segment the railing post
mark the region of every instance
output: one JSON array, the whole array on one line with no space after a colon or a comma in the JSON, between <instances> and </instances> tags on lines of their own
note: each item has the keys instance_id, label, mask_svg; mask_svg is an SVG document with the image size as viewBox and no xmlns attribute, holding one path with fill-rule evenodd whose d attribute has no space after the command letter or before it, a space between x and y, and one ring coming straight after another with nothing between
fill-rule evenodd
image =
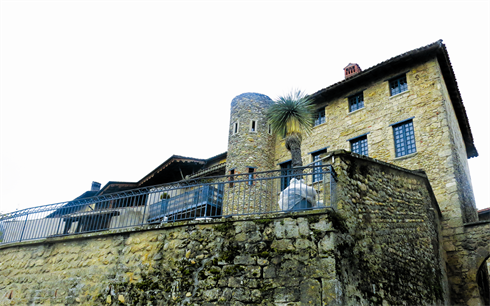
<instances>
[{"instance_id":1,"label":"railing post","mask_svg":"<svg viewBox=\"0 0 490 306\"><path fill-rule=\"evenodd\" d=\"M148 193L146 196L146 198L143 214L141 222L141 225L144 225L145 216L147 207L149 201L148 197L149 199L150 194Z\"/></svg>"},{"instance_id":2,"label":"railing post","mask_svg":"<svg viewBox=\"0 0 490 306\"><path fill-rule=\"evenodd\" d=\"M28 215L27 213L23 228L21 234L19 242L21 242L23 237L24 232L26 225L29 213Z\"/></svg>"},{"instance_id":3,"label":"railing post","mask_svg":"<svg viewBox=\"0 0 490 306\"><path fill-rule=\"evenodd\" d=\"M63 219L64 218L59 218L60 220L58 225L57 230L55 234L58 235L59 235L59 230L61 223Z\"/></svg>"}]
</instances>

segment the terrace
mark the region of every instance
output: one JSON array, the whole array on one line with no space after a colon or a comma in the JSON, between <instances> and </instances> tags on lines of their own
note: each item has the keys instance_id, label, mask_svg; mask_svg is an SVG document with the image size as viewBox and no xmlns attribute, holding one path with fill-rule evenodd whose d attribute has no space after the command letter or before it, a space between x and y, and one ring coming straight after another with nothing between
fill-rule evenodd
<instances>
[{"instance_id":1,"label":"terrace","mask_svg":"<svg viewBox=\"0 0 490 306\"><path fill-rule=\"evenodd\" d=\"M333 206L335 202L336 175L330 165L315 165L299 168L242 174L197 178L161 185L147 187L77 200L35 207L0 215L0 229L4 230L0 237L0 244L5 244L38 239L71 235L100 231L205 218L218 218L234 216L316 209Z\"/></svg>"}]
</instances>

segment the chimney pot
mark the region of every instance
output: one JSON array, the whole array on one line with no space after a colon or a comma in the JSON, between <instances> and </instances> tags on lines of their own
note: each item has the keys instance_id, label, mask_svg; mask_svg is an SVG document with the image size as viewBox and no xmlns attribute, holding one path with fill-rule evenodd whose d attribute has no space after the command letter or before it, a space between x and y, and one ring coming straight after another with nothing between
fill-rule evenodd
<instances>
[{"instance_id":1,"label":"chimney pot","mask_svg":"<svg viewBox=\"0 0 490 306\"><path fill-rule=\"evenodd\" d=\"M358 64L356 63L350 63L344 68L345 78L346 79L353 76L358 73L362 71Z\"/></svg>"},{"instance_id":2,"label":"chimney pot","mask_svg":"<svg viewBox=\"0 0 490 306\"><path fill-rule=\"evenodd\" d=\"M91 191L99 191L101 186L101 184L97 182L94 181L92 182Z\"/></svg>"}]
</instances>

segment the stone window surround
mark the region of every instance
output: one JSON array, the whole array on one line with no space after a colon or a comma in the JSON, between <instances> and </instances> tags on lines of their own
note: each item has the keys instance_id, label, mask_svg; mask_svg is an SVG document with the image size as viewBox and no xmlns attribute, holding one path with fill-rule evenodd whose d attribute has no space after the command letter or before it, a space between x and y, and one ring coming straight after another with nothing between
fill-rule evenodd
<instances>
[{"instance_id":1,"label":"stone window surround","mask_svg":"<svg viewBox=\"0 0 490 306\"><path fill-rule=\"evenodd\" d=\"M253 133L257 133L258 127L258 120L256 119L250 119L249 130L249 132ZM254 124L255 122L255 130L252 130Z\"/></svg>"},{"instance_id":2,"label":"stone window surround","mask_svg":"<svg viewBox=\"0 0 490 306\"><path fill-rule=\"evenodd\" d=\"M257 167L250 166L246 166L247 170L248 178L248 185L250 186L254 184L254 182L252 181L254 178L254 174L256 171Z\"/></svg>"},{"instance_id":3,"label":"stone window surround","mask_svg":"<svg viewBox=\"0 0 490 306\"><path fill-rule=\"evenodd\" d=\"M239 132L239 126L240 128L239 120L235 121L232 125L232 135L238 134Z\"/></svg>"}]
</instances>

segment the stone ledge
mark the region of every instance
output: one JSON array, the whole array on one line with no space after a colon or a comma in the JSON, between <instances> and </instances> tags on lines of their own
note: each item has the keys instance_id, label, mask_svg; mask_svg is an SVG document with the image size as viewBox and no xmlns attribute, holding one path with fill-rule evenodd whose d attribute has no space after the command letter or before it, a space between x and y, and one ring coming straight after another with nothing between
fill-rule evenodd
<instances>
[{"instance_id":1,"label":"stone ledge","mask_svg":"<svg viewBox=\"0 0 490 306\"><path fill-rule=\"evenodd\" d=\"M219 218L213 218L202 220L187 220L150 225L139 226L117 229L72 235L57 237L51 237L0 245L0 250L14 247L30 245L36 245L66 241L79 240L87 238L102 237L137 232L156 230L167 228L172 228L198 224L216 224L229 221L233 222L240 221L251 221L261 219L276 219L316 215L320 214L324 214L328 211L335 210L334 206L301 211L287 212L280 212L264 214L242 215L232 216L234 215L226 216Z\"/></svg>"},{"instance_id":2,"label":"stone ledge","mask_svg":"<svg viewBox=\"0 0 490 306\"><path fill-rule=\"evenodd\" d=\"M464 227L471 227L475 226L482 225L490 224L490 220L485 220L483 221L479 221L466 223L465 222Z\"/></svg>"}]
</instances>

